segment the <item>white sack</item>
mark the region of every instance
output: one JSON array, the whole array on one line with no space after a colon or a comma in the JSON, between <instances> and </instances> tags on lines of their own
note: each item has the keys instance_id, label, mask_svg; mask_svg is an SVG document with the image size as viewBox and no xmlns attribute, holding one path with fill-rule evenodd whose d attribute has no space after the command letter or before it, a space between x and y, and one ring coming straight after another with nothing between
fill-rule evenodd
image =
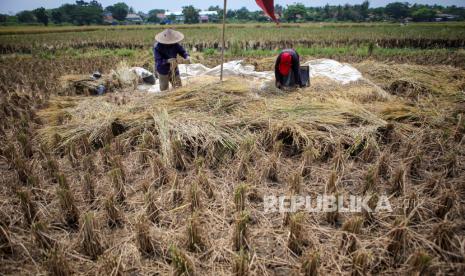
<instances>
[{"instance_id":1,"label":"white sack","mask_svg":"<svg viewBox=\"0 0 465 276\"><path fill-rule=\"evenodd\" d=\"M341 84L345 84L362 79L362 74L355 68L348 64L343 64L331 59L318 59L308 61L302 64L310 67L310 77L315 77L319 76L326 77ZM242 60L229 61L231 62L224 63L224 76L235 76L250 77L262 80L267 82L274 81L274 72L272 71L256 72L253 65L244 65ZM209 68L201 64L180 64L179 68L181 79L185 81L186 79L204 75L213 76L220 76L220 65L213 68ZM158 80L157 84L152 86L148 91L154 93L160 92Z\"/></svg>"}]
</instances>

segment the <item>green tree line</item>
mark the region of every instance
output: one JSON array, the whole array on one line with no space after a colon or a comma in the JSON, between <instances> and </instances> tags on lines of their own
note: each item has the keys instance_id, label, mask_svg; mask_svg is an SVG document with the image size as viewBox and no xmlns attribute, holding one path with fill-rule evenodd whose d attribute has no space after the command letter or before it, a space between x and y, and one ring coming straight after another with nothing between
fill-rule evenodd
<instances>
[{"instance_id":1,"label":"green tree line","mask_svg":"<svg viewBox=\"0 0 465 276\"><path fill-rule=\"evenodd\" d=\"M285 6L276 5L275 10L279 17L281 22L332 22L343 21L348 22L383 21L401 21L407 19L415 21L434 21L438 18L449 20L465 20L465 7L433 5L410 4L406 2L399 2L391 3L383 7L371 7L368 0L361 4L353 5L328 5L321 7L309 7L299 3ZM95 0L88 2L79 0L72 4L66 4L54 9L39 8L34 10L28 10L22 11L13 16L0 14L0 24L39 24L48 25L49 23L58 24L88 25L93 24L104 24L104 15L111 14L115 20L124 21L128 13L135 13L134 9L122 2L103 8L101 4ZM227 11L228 22L265 22L269 20L261 11L250 11L244 7L239 9ZM190 5L183 8L184 22L194 24L199 22L199 10ZM153 9L144 17L144 21L150 23L160 23L167 20L159 18L156 14L165 13L164 9ZM222 19L223 12L221 6L211 6L208 10L217 12L216 21ZM173 16L167 19L174 20ZM448 17L443 14L453 15Z\"/></svg>"}]
</instances>

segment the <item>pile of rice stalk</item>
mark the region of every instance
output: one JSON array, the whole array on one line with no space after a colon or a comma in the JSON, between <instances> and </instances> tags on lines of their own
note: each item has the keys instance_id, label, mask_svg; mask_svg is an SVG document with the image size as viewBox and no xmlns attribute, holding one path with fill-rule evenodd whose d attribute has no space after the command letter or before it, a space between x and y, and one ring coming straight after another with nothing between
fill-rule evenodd
<instances>
[{"instance_id":1,"label":"pile of rice stalk","mask_svg":"<svg viewBox=\"0 0 465 276\"><path fill-rule=\"evenodd\" d=\"M38 114L48 124L39 131L38 139L50 148L60 151L84 141L97 148L117 136L127 140L127 144L135 145L142 133L148 130L154 133L164 155L169 155L169 141L180 141L183 145L193 151L207 152L214 145L233 150L250 134L258 134L267 139L282 140L284 144L289 143L301 149L309 145L335 143L343 139L349 143L360 140L360 136L373 135L379 127L386 125L385 121L363 105L342 96L347 88L340 86L334 86L334 90L323 98L309 88L295 93L275 94L258 94L252 91L242 78L232 78L220 84L213 80L161 94L132 94L127 104L119 105L108 100L113 96L85 98L75 98L75 105L59 108L61 100L69 103L70 98L58 98L52 101L48 109L43 110ZM59 113L66 113L66 120L55 120ZM377 93L375 88L372 93Z\"/></svg>"}]
</instances>

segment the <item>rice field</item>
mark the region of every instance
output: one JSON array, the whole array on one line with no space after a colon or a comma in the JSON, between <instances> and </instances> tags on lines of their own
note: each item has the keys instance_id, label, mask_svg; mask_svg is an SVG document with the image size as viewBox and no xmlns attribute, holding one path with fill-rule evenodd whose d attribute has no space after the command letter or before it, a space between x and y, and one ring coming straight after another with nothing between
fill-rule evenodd
<instances>
[{"instance_id":1,"label":"rice field","mask_svg":"<svg viewBox=\"0 0 465 276\"><path fill-rule=\"evenodd\" d=\"M270 25L231 25L227 59L244 59L261 71L272 70L277 49L288 42L296 45L303 59L332 58L350 63L363 74L364 79L344 86L323 77L312 78L312 86L288 93L270 87L259 89L254 79L231 77L221 84L213 76L189 80L189 85L167 93L149 94L135 90L134 80L123 79L118 73L128 66L153 67L150 45L157 27L138 27L34 28L0 29L0 84L0 275L388 275L463 275L465 255L465 83L464 24L450 24L413 24L403 27L391 24L326 24L284 25L280 30ZM367 206L374 209L379 198L387 198L393 210L370 213L365 211L346 212L339 207L327 212L266 212L269 196L316 195L342 195L341 204L346 207L350 195L368 197ZM182 27L194 60L210 66L218 64L217 39L220 30L214 25ZM102 96L88 96L89 91L73 84L73 77L87 75L100 69L110 91Z\"/></svg>"}]
</instances>

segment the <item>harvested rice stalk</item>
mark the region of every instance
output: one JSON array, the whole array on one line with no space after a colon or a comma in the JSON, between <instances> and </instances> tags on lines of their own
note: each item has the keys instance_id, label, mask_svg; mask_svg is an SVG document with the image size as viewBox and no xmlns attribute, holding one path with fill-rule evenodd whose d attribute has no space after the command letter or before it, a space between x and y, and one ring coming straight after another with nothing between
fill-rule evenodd
<instances>
[{"instance_id":1,"label":"harvested rice stalk","mask_svg":"<svg viewBox=\"0 0 465 276\"><path fill-rule=\"evenodd\" d=\"M30 186L34 186L38 185L39 179L33 174L33 170L30 164L24 159L20 156L16 156L13 161L13 168L15 169L17 176L19 180L22 184Z\"/></svg>"},{"instance_id":2,"label":"harvested rice stalk","mask_svg":"<svg viewBox=\"0 0 465 276\"><path fill-rule=\"evenodd\" d=\"M172 163L174 167L175 168L179 171L185 171L187 167L185 159L181 141L177 140L171 142L172 148Z\"/></svg>"},{"instance_id":3,"label":"harvested rice stalk","mask_svg":"<svg viewBox=\"0 0 465 276\"><path fill-rule=\"evenodd\" d=\"M453 250L453 241L455 232L455 228L454 224L450 221L445 220L436 225L433 229L432 236L434 242L438 247L447 252L452 252Z\"/></svg>"},{"instance_id":4,"label":"harvested rice stalk","mask_svg":"<svg viewBox=\"0 0 465 276\"><path fill-rule=\"evenodd\" d=\"M384 179L387 179L389 174L389 167L388 162L389 164L388 156L388 152L385 151L381 153L376 164L378 175Z\"/></svg>"},{"instance_id":5,"label":"harvested rice stalk","mask_svg":"<svg viewBox=\"0 0 465 276\"><path fill-rule=\"evenodd\" d=\"M199 188L197 182L194 181L191 185L189 190L190 208L192 213L198 210L200 210L201 206Z\"/></svg>"},{"instance_id":6,"label":"harvested rice stalk","mask_svg":"<svg viewBox=\"0 0 465 276\"><path fill-rule=\"evenodd\" d=\"M148 219L154 223L159 223L160 219L160 215L161 211L159 207L157 206L155 193L151 190L146 193L145 198L145 209Z\"/></svg>"},{"instance_id":7,"label":"harvested rice stalk","mask_svg":"<svg viewBox=\"0 0 465 276\"><path fill-rule=\"evenodd\" d=\"M364 184L363 189L363 194L365 194L369 192L376 192L378 188L379 184L379 173L378 168L380 168L376 165L369 167L367 172L366 172Z\"/></svg>"},{"instance_id":8,"label":"harvested rice stalk","mask_svg":"<svg viewBox=\"0 0 465 276\"><path fill-rule=\"evenodd\" d=\"M394 223L392 230L388 233L389 241L387 244L387 250L393 258L395 262L401 261L408 246L407 244L408 238L408 218L398 218Z\"/></svg>"},{"instance_id":9,"label":"harvested rice stalk","mask_svg":"<svg viewBox=\"0 0 465 276\"><path fill-rule=\"evenodd\" d=\"M126 183L127 178L126 175L126 171L122 161L121 156L117 155L116 155L111 158L112 169L115 170L115 169L119 170L119 172L121 179L123 183Z\"/></svg>"},{"instance_id":10,"label":"harvested rice stalk","mask_svg":"<svg viewBox=\"0 0 465 276\"><path fill-rule=\"evenodd\" d=\"M249 257L248 253L244 250L240 250L238 254L236 255L235 256L234 260L233 275L238 276L245 276L249 275Z\"/></svg>"},{"instance_id":11,"label":"harvested rice stalk","mask_svg":"<svg viewBox=\"0 0 465 276\"><path fill-rule=\"evenodd\" d=\"M298 255L301 255L303 251L305 243L303 236L303 223L304 217L303 213L297 213L290 216L290 222L289 224L290 226L288 243L288 247L294 254Z\"/></svg>"},{"instance_id":12,"label":"harvested rice stalk","mask_svg":"<svg viewBox=\"0 0 465 276\"><path fill-rule=\"evenodd\" d=\"M276 154L273 154L268 158L267 163L264 168L264 172L263 174L264 178L273 182L279 182L278 175L278 166L277 161L278 163L278 158Z\"/></svg>"},{"instance_id":13,"label":"harvested rice stalk","mask_svg":"<svg viewBox=\"0 0 465 276\"><path fill-rule=\"evenodd\" d=\"M171 177L170 176L172 184L171 185L171 189L172 195L171 200L173 204L173 205L177 206L182 203L183 199L182 190L180 189L180 185L178 175L177 173L173 173Z\"/></svg>"},{"instance_id":14,"label":"harvested rice stalk","mask_svg":"<svg viewBox=\"0 0 465 276\"><path fill-rule=\"evenodd\" d=\"M13 253L13 244L12 244L10 232L7 226L5 225L0 224L0 253L5 255L9 255Z\"/></svg>"},{"instance_id":15,"label":"harvested rice stalk","mask_svg":"<svg viewBox=\"0 0 465 276\"><path fill-rule=\"evenodd\" d=\"M243 211L238 214L236 218L234 231L233 238L233 250L236 251L244 250L248 250L248 232L247 230L250 219L248 212L244 211Z\"/></svg>"},{"instance_id":16,"label":"harvested rice stalk","mask_svg":"<svg viewBox=\"0 0 465 276\"><path fill-rule=\"evenodd\" d=\"M444 192L443 192L439 199L439 205L435 212L438 218L444 219L449 212L453 207L454 206L455 198L454 194L450 191L446 191Z\"/></svg>"},{"instance_id":17,"label":"harvested rice stalk","mask_svg":"<svg viewBox=\"0 0 465 276\"><path fill-rule=\"evenodd\" d=\"M23 156L26 158L30 158L33 156L33 152L31 142L30 143L31 140L27 133L24 131L20 131L17 136L17 139L20 145L21 145Z\"/></svg>"},{"instance_id":18,"label":"harvested rice stalk","mask_svg":"<svg viewBox=\"0 0 465 276\"><path fill-rule=\"evenodd\" d=\"M346 158L342 149L342 146L338 146L334 157L332 161L333 165L333 170L336 172L340 173L344 171L345 166Z\"/></svg>"},{"instance_id":19,"label":"harvested rice stalk","mask_svg":"<svg viewBox=\"0 0 465 276\"><path fill-rule=\"evenodd\" d=\"M318 152L312 145L305 148L302 154L301 163L301 167L302 177L309 177L311 173L311 169L314 162L314 161L318 159Z\"/></svg>"},{"instance_id":20,"label":"harvested rice stalk","mask_svg":"<svg viewBox=\"0 0 465 276\"><path fill-rule=\"evenodd\" d=\"M142 216L138 218L136 226L136 241L138 248L140 252L143 256L148 257L161 256L163 251L159 248L157 243L153 240L150 234L150 230L148 222L146 216Z\"/></svg>"},{"instance_id":21,"label":"harvested rice stalk","mask_svg":"<svg viewBox=\"0 0 465 276\"><path fill-rule=\"evenodd\" d=\"M195 271L194 264L190 258L182 251L179 249L174 245L172 245L169 250L171 254L172 263L174 271L173 275L176 276L182 276L195 275Z\"/></svg>"},{"instance_id":22,"label":"harvested rice stalk","mask_svg":"<svg viewBox=\"0 0 465 276\"><path fill-rule=\"evenodd\" d=\"M289 179L289 188L292 193L296 195L300 194L302 189L302 185L303 179L300 172L295 172L297 173L292 174Z\"/></svg>"},{"instance_id":23,"label":"harvested rice stalk","mask_svg":"<svg viewBox=\"0 0 465 276\"><path fill-rule=\"evenodd\" d=\"M31 231L36 243L43 249L45 250L49 250L55 247L56 243L56 241L51 238L48 233L48 227L44 224L40 222L35 222L37 223L32 224Z\"/></svg>"},{"instance_id":24,"label":"harvested rice stalk","mask_svg":"<svg viewBox=\"0 0 465 276\"><path fill-rule=\"evenodd\" d=\"M456 151L449 151L445 157L445 161L444 168L445 166L446 176L449 178L456 177L458 173L458 164L457 155Z\"/></svg>"},{"instance_id":25,"label":"harvested rice stalk","mask_svg":"<svg viewBox=\"0 0 465 276\"><path fill-rule=\"evenodd\" d=\"M343 224L342 229L342 230L346 232L347 233L343 233L341 245L341 248L344 254L350 255L357 250L358 245L356 235L360 233L363 223L363 218L359 217L355 217L348 220Z\"/></svg>"},{"instance_id":26,"label":"harvested rice stalk","mask_svg":"<svg viewBox=\"0 0 465 276\"><path fill-rule=\"evenodd\" d=\"M153 177L155 179L154 183L156 188L161 187L161 186L166 184L169 182L169 178L168 171L165 165L161 159L157 156L151 160L151 164Z\"/></svg>"},{"instance_id":27,"label":"harvested rice stalk","mask_svg":"<svg viewBox=\"0 0 465 276\"><path fill-rule=\"evenodd\" d=\"M68 189L60 188L57 191L57 192L62 210L63 217L64 221L70 228L75 229L78 227L79 223L79 212L76 206L72 192Z\"/></svg>"},{"instance_id":28,"label":"harvested rice stalk","mask_svg":"<svg viewBox=\"0 0 465 276\"><path fill-rule=\"evenodd\" d=\"M404 201L404 215L408 218L410 222L416 222L420 221L420 215L418 209L417 211L418 201L418 197L417 193L413 192L412 192L410 193L409 193Z\"/></svg>"},{"instance_id":29,"label":"harvested rice stalk","mask_svg":"<svg viewBox=\"0 0 465 276\"><path fill-rule=\"evenodd\" d=\"M18 191L17 195L20 201L21 207L25 221L28 226L32 225L34 222L38 220L38 216L37 207L35 203L32 198L32 193L28 190Z\"/></svg>"},{"instance_id":30,"label":"harvested rice stalk","mask_svg":"<svg viewBox=\"0 0 465 276\"><path fill-rule=\"evenodd\" d=\"M351 276L360 276L367 275L367 271L370 265L371 260L372 258L371 253L367 251L362 249L359 249L352 254L352 269Z\"/></svg>"},{"instance_id":31,"label":"harvested rice stalk","mask_svg":"<svg viewBox=\"0 0 465 276\"><path fill-rule=\"evenodd\" d=\"M458 114L457 119L457 123L454 132L454 139L456 142L460 142L465 134L465 118L464 114Z\"/></svg>"},{"instance_id":32,"label":"harvested rice stalk","mask_svg":"<svg viewBox=\"0 0 465 276\"><path fill-rule=\"evenodd\" d=\"M87 172L84 174L83 181L83 190L85 197L86 202L91 205L94 204L96 197L95 188L95 184L89 172Z\"/></svg>"},{"instance_id":33,"label":"harvested rice stalk","mask_svg":"<svg viewBox=\"0 0 465 276\"><path fill-rule=\"evenodd\" d=\"M336 191L337 193L337 184L338 178L337 180L337 175L336 171L332 171L332 172L328 181L325 187L325 194L329 195L330 194L334 194Z\"/></svg>"},{"instance_id":34,"label":"harvested rice stalk","mask_svg":"<svg viewBox=\"0 0 465 276\"><path fill-rule=\"evenodd\" d=\"M105 208L107 215L107 222L109 227L112 228L119 227L123 224L122 213L118 208L115 203L115 198L112 194L110 197L105 200Z\"/></svg>"},{"instance_id":35,"label":"harvested rice stalk","mask_svg":"<svg viewBox=\"0 0 465 276\"><path fill-rule=\"evenodd\" d=\"M45 266L49 275L56 276L68 276L73 274L68 261L65 256L65 253L60 249L53 249L48 253L47 258L45 262Z\"/></svg>"},{"instance_id":36,"label":"harvested rice stalk","mask_svg":"<svg viewBox=\"0 0 465 276\"><path fill-rule=\"evenodd\" d=\"M201 252L205 250L206 246L200 224L198 216L195 212L194 214L192 214L189 220L187 228L187 249L192 252Z\"/></svg>"},{"instance_id":37,"label":"harvested rice stalk","mask_svg":"<svg viewBox=\"0 0 465 276\"><path fill-rule=\"evenodd\" d=\"M409 170L409 175L414 178L421 178L422 174L421 173L423 161L423 156L422 152L418 151L413 158L409 163L409 167L408 172Z\"/></svg>"},{"instance_id":38,"label":"harvested rice stalk","mask_svg":"<svg viewBox=\"0 0 465 276\"><path fill-rule=\"evenodd\" d=\"M67 148L66 151L67 156L69 161L73 168L77 168L79 165L79 160L77 151L74 143L70 143Z\"/></svg>"},{"instance_id":39,"label":"harvested rice stalk","mask_svg":"<svg viewBox=\"0 0 465 276\"><path fill-rule=\"evenodd\" d=\"M124 276L125 274L125 267L121 260L118 260L118 257L114 256L115 255L107 254L109 255L105 255L100 258L102 261L102 266L99 271L99 275Z\"/></svg>"},{"instance_id":40,"label":"harvested rice stalk","mask_svg":"<svg viewBox=\"0 0 465 276\"><path fill-rule=\"evenodd\" d=\"M94 156L89 154L90 155L87 155L83 158L82 159L81 167L82 167L84 171L88 173L92 173L95 169L94 158Z\"/></svg>"},{"instance_id":41,"label":"harvested rice stalk","mask_svg":"<svg viewBox=\"0 0 465 276\"><path fill-rule=\"evenodd\" d=\"M338 208L335 209L337 210L332 211L328 211L326 214L326 219L328 223L335 226L339 225L339 222L340 216ZM340 199L339 192L336 192L334 195L336 200L335 204L336 206L340 206L340 202L339 201Z\"/></svg>"},{"instance_id":42,"label":"harvested rice stalk","mask_svg":"<svg viewBox=\"0 0 465 276\"><path fill-rule=\"evenodd\" d=\"M390 180L391 192L392 194L396 196L400 196L404 194L405 190L405 184L406 180L405 173L405 166L402 164L398 166L394 172L394 173Z\"/></svg>"},{"instance_id":43,"label":"harvested rice stalk","mask_svg":"<svg viewBox=\"0 0 465 276\"><path fill-rule=\"evenodd\" d=\"M57 182L60 188L65 189L70 189L70 186L68 181L66 177L63 173L57 173L56 178L57 178Z\"/></svg>"},{"instance_id":44,"label":"harvested rice stalk","mask_svg":"<svg viewBox=\"0 0 465 276\"><path fill-rule=\"evenodd\" d=\"M126 198L126 192L124 183L122 177L122 173L120 169L114 169L108 172L116 197L116 202L120 203L124 202Z\"/></svg>"},{"instance_id":45,"label":"harvested rice stalk","mask_svg":"<svg viewBox=\"0 0 465 276\"><path fill-rule=\"evenodd\" d=\"M374 223L375 221L374 212L368 212L367 210L363 209L362 213L364 218L364 225L370 225ZM375 210L376 207L379 199L379 195L376 193L371 193L366 196L369 196L370 198L367 204L368 206L371 210Z\"/></svg>"},{"instance_id":46,"label":"harvested rice stalk","mask_svg":"<svg viewBox=\"0 0 465 276\"><path fill-rule=\"evenodd\" d=\"M416 251L410 255L407 261L410 267L409 271L410 275L425 275L431 263L432 259L433 258L426 253L426 252L419 250Z\"/></svg>"},{"instance_id":47,"label":"harvested rice stalk","mask_svg":"<svg viewBox=\"0 0 465 276\"><path fill-rule=\"evenodd\" d=\"M197 178L198 186L202 188L203 192L204 191L208 198L214 198L214 192L209 180L205 172L204 171L200 171L198 174Z\"/></svg>"},{"instance_id":48,"label":"harvested rice stalk","mask_svg":"<svg viewBox=\"0 0 465 276\"><path fill-rule=\"evenodd\" d=\"M250 172L248 160L249 158L249 156L244 156L240 158L237 170L236 171L237 179L240 181L245 181Z\"/></svg>"},{"instance_id":49,"label":"harvested rice stalk","mask_svg":"<svg viewBox=\"0 0 465 276\"><path fill-rule=\"evenodd\" d=\"M315 252L307 253L305 256L302 263L301 268L301 273L305 276L318 276L319 274L320 261L320 257L318 252L314 251Z\"/></svg>"},{"instance_id":50,"label":"harvested rice stalk","mask_svg":"<svg viewBox=\"0 0 465 276\"><path fill-rule=\"evenodd\" d=\"M245 183L243 183L236 187L234 195L234 202L236 207L236 211L239 212L241 212L245 210L246 198L248 187Z\"/></svg>"},{"instance_id":51,"label":"harvested rice stalk","mask_svg":"<svg viewBox=\"0 0 465 276\"><path fill-rule=\"evenodd\" d=\"M88 256L93 260L96 260L99 256L103 254L104 248L100 241L102 241L98 233L95 229L95 225L94 216L92 213L87 213L84 217L82 225L83 225L81 234L81 245L84 253Z\"/></svg>"}]
</instances>

